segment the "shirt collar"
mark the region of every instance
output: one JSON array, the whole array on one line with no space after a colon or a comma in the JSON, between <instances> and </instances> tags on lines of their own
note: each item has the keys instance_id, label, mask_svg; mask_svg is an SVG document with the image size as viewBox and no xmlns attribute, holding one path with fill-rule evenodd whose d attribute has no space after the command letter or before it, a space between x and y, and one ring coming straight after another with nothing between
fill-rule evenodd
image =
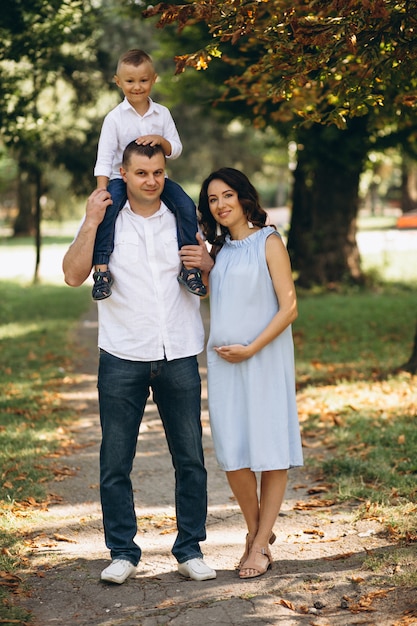
<instances>
[{"instance_id":1,"label":"shirt collar","mask_svg":"<svg viewBox=\"0 0 417 626\"><path fill-rule=\"evenodd\" d=\"M133 211L130 206L130 204L128 200L126 200L126 203L122 210L125 209L131 214L136 217L140 217L143 219L154 219L152 218L158 217L162 215L167 211L169 210L162 200L161 199L160 208L155 213L147 218L143 218L142 216L135 213Z\"/></svg>"},{"instance_id":2,"label":"shirt collar","mask_svg":"<svg viewBox=\"0 0 417 626\"><path fill-rule=\"evenodd\" d=\"M159 112L155 105L155 104L151 98L149 96L148 100L149 104L149 107L145 114L141 117L145 117L151 114L158 114ZM134 111L137 115L137 113L134 108L129 102L126 97L125 97L121 104L121 105L124 110L128 110L130 109Z\"/></svg>"}]
</instances>

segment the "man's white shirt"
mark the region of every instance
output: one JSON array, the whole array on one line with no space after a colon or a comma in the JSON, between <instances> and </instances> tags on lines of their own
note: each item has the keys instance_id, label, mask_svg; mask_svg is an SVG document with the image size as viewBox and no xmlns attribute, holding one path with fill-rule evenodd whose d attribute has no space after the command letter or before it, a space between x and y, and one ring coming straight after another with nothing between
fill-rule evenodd
<instances>
[{"instance_id":1,"label":"man's white shirt","mask_svg":"<svg viewBox=\"0 0 417 626\"><path fill-rule=\"evenodd\" d=\"M116 222L114 251L110 257L109 268L114 278L111 297L98 302L99 320L99 330L98 343L99 347L117 357L129 360L146 361L160 360L164 358L171 360L199 354L204 348L204 330L199 309L200 303L198 296L189 293L178 283L177 278L180 268L175 217L163 203L156 213L146 218L134 213L128 203L120 212Z\"/></svg>"}]
</instances>

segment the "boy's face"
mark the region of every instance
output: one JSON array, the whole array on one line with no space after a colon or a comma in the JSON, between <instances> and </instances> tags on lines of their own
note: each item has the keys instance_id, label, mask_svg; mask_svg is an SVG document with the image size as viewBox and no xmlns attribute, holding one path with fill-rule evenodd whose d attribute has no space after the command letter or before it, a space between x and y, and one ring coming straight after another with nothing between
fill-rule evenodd
<instances>
[{"instance_id":1,"label":"boy's face","mask_svg":"<svg viewBox=\"0 0 417 626\"><path fill-rule=\"evenodd\" d=\"M149 96L153 85L155 83L157 76L152 65L146 61L137 66L122 63L119 68L118 73L115 77L115 82L121 89L123 93L132 106L137 106L147 102Z\"/></svg>"}]
</instances>

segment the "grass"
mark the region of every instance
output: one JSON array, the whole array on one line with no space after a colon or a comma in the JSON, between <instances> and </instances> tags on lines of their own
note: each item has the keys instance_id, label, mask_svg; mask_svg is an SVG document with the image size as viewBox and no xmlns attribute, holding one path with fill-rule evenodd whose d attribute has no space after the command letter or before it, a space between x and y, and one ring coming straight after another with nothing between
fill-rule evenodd
<instances>
[{"instance_id":1,"label":"grass","mask_svg":"<svg viewBox=\"0 0 417 626\"><path fill-rule=\"evenodd\" d=\"M374 516L385 523L386 531L399 543L398 562L399 574L404 560L401 546L416 540L417 516L416 488L417 462L417 432L415 426L417 403L414 378L397 368L410 357L416 321L416 304L417 264L408 263L411 276L409 283L400 283L402 255L398 254L391 261L390 270L396 282L374 281L374 287L366 290L353 289L335 293L299 293L299 320L294 324L299 410L304 441L319 444L318 453L309 454L307 462L315 466L331 489L332 498L340 502L353 499L359 503L358 514L364 518ZM2 297L0 304L0 536L0 622L28 624L31 618L9 600L18 583L14 577L27 556L24 540L47 497L44 483L53 477L53 466L50 457L62 444L62 426L73 420L59 394L62 381L71 365L72 356L69 333L81 315L90 305L89 286L77 290L55 285L26 286L17 282L0 282ZM52 236L43 245L63 243ZM368 565L376 568L385 566L382 560Z\"/></svg>"},{"instance_id":2,"label":"grass","mask_svg":"<svg viewBox=\"0 0 417 626\"><path fill-rule=\"evenodd\" d=\"M21 620L22 625L27 617L21 609L10 602L10 592L16 588L14 573L25 558L24 537L36 512L36 508L46 497L44 482L53 478L53 468L47 459L61 444L60 427L72 418L59 398L58 391L67 369L71 363L71 352L69 344L69 330L90 303L85 289L72 290L64 286L24 286L11 282L1 282L0 286L3 296L0 302L0 342L1 348L0 371L0 504L0 544L2 548L0 555L0 620ZM26 513L22 529L22 511Z\"/></svg>"},{"instance_id":3,"label":"grass","mask_svg":"<svg viewBox=\"0 0 417 626\"><path fill-rule=\"evenodd\" d=\"M387 286L372 291L352 290L339 294L299 295L299 317L293 327L297 365L297 378L299 382L327 382L345 378L358 380L370 378L387 374L406 361L410 354L416 321L416 292L407 286Z\"/></svg>"},{"instance_id":4,"label":"grass","mask_svg":"<svg viewBox=\"0 0 417 626\"><path fill-rule=\"evenodd\" d=\"M375 291L348 291L344 294L304 295L299 298L300 317L294 326L298 389L298 402L304 437L308 440L322 441L326 453L310 459L332 485L332 495L340 501L354 498L361 503L360 514L366 517L370 503L379 507L388 532L405 541L415 541L417 537L417 430L415 426L417 407L417 395L414 378L399 368L411 354L416 318L415 293L406 286L386 286Z\"/></svg>"}]
</instances>

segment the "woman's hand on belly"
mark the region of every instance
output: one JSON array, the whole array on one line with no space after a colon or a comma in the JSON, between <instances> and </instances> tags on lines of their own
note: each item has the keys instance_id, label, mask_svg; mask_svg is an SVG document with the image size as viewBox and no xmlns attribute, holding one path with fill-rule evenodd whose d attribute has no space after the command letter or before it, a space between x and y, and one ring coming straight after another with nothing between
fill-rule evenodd
<instances>
[{"instance_id":1,"label":"woman's hand on belly","mask_svg":"<svg viewBox=\"0 0 417 626\"><path fill-rule=\"evenodd\" d=\"M223 359L231 363L239 363L246 360L252 356L252 352L250 346L245 346L241 344L233 344L231 345L215 347L214 349L217 354Z\"/></svg>"}]
</instances>

